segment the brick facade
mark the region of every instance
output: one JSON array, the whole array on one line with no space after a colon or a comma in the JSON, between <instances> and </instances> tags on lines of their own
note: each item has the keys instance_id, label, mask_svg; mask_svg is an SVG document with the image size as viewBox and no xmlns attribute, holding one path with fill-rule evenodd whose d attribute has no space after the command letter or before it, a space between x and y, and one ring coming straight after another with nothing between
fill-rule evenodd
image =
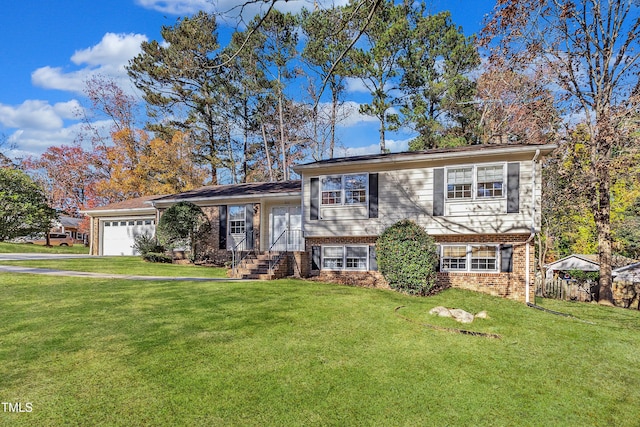
<instances>
[{"instance_id":1,"label":"brick facade","mask_svg":"<svg viewBox=\"0 0 640 427\"><path fill-rule=\"evenodd\" d=\"M476 291L524 302L526 301L526 258L527 244L529 248L529 258L530 284L529 295L530 301L534 300L535 289L534 282L534 249L531 242L527 243L529 234L491 234L487 235L456 235L434 236L438 244L458 243L473 244L481 243L502 244L508 244L513 246L513 272L507 273L500 272L492 273L470 272L438 272L438 286L448 286ZM388 285L380 273L376 271L363 272L359 271L321 271L310 272L323 280L361 286L387 288ZM377 236L345 236L336 238L328 237L306 238L306 250L310 254L313 246L358 244L374 246Z\"/></svg>"}]
</instances>

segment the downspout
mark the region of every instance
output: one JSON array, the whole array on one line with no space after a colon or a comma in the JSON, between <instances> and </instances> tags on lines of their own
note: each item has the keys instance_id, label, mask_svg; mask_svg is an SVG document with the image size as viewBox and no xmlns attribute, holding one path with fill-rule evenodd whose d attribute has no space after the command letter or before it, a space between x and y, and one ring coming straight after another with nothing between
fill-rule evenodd
<instances>
[{"instance_id":1,"label":"downspout","mask_svg":"<svg viewBox=\"0 0 640 427\"><path fill-rule=\"evenodd\" d=\"M530 267L530 244L535 237L536 231L535 223L536 205L536 180L537 176L536 171L536 163L540 153L540 149L537 149L531 162L532 166L532 188L531 211L531 222L530 235L526 242L525 262L526 264L525 272L526 290L525 300L527 304L531 304L530 297L530 278L531 274Z\"/></svg>"}]
</instances>

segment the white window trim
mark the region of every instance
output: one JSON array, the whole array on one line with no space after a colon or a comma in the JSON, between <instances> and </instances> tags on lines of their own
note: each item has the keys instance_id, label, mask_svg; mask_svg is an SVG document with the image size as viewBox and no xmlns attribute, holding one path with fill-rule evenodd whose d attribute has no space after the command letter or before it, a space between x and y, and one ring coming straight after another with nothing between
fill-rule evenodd
<instances>
[{"instance_id":1,"label":"white window trim","mask_svg":"<svg viewBox=\"0 0 640 427\"><path fill-rule=\"evenodd\" d=\"M327 271L369 271L370 267L369 263L370 249L370 245L349 244L345 245L321 245L321 258L320 269ZM351 268L347 268L347 247L352 248L366 248L366 254L365 259L366 265L365 269ZM325 256L324 248L342 248L342 268L327 268L324 266Z\"/></svg>"},{"instance_id":2,"label":"white window trim","mask_svg":"<svg viewBox=\"0 0 640 427\"><path fill-rule=\"evenodd\" d=\"M230 235L241 235L246 233L246 210L244 205L229 205L228 210L229 208L229 213L228 218L227 225L229 232ZM239 222L242 220L236 220L232 219L231 214L231 209L233 208L240 208L240 209L243 213L242 225L243 231L240 233L233 233L232 230L232 222Z\"/></svg>"},{"instance_id":3,"label":"white window trim","mask_svg":"<svg viewBox=\"0 0 640 427\"><path fill-rule=\"evenodd\" d=\"M444 244L440 245L439 256L439 261L440 271L454 273L499 273L501 269L500 245L495 243L452 243L450 244ZM472 269L471 263L472 261L472 246L491 246L495 248L496 269ZM466 246L466 259L465 263L466 267L465 269L448 269L443 267L443 255L445 247L450 247L453 246Z\"/></svg>"},{"instance_id":4,"label":"white window trim","mask_svg":"<svg viewBox=\"0 0 640 427\"><path fill-rule=\"evenodd\" d=\"M444 189L445 201L449 203L466 202L478 200L482 201L489 200L500 200L508 198L506 192L507 180L507 162L499 162L497 163L475 164L460 165L445 167L444 176ZM498 166L502 167L503 177L502 182L503 190L501 196L494 196L478 197L477 193L478 183L478 167L493 167ZM454 169L464 169L467 168L472 168L472 176L471 197L465 198L449 198L448 193L448 171Z\"/></svg>"},{"instance_id":5,"label":"white window trim","mask_svg":"<svg viewBox=\"0 0 640 427\"><path fill-rule=\"evenodd\" d=\"M369 199L369 173L352 173L350 174L324 175L319 177L319 206L326 208L336 207L353 206L364 206L368 205ZM347 192L345 184L346 178L350 176L358 176L358 174L365 177L364 187L365 193L365 202L350 203L346 203L346 192ZM338 178L339 176L341 180L341 187L339 191L341 192L341 202L334 204L324 204L322 194L324 193L322 186L323 179L330 178ZM337 189L332 191L338 191Z\"/></svg>"}]
</instances>

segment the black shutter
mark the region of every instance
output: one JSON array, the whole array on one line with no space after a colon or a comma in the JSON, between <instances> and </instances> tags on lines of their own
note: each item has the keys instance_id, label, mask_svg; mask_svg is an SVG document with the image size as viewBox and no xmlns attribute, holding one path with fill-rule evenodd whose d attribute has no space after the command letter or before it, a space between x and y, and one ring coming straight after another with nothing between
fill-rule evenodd
<instances>
[{"instance_id":1,"label":"black shutter","mask_svg":"<svg viewBox=\"0 0 640 427\"><path fill-rule=\"evenodd\" d=\"M319 178L310 178L310 185L311 186L310 193L310 220L319 220Z\"/></svg>"},{"instance_id":2,"label":"black shutter","mask_svg":"<svg viewBox=\"0 0 640 427\"><path fill-rule=\"evenodd\" d=\"M501 272L513 272L513 245L501 245L500 248L501 268Z\"/></svg>"},{"instance_id":3,"label":"black shutter","mask_svg":"<svg viewBox=\"0 0 640 427\"><path fill-rule=\"evenodd\" d=\"M312 265L311 269L315 271L320 270L321 260L321 247L319 246L312 246Z\"/></svg>"},{"instance_id":4,"label":"black shutter","mask_svg":"<svg viewBox=\"0 0 640 427\"><path fill-rule=\"evenodd\" d=\"M377 271L378 269L376 254L376 247L374 246L369 246L369 270L372 271Z\"/></svg>"},{"instance_id":5,"label":"black shutter","mask_svg":"<svg viewBox=\"0 0 640 427\"><path fill-rule=\"evenodd\" d=\"M219 249L227 250L227 206L223 205L218 207L219 211Z\"/></svg>"},{"instance_id":6,"label":"black shutter","mask_svg":"<svg viewBox=\"0 0 640 427\"><path fill-rule=\"evenodd\" d=\"M378 218L378 173L369 174L369 218Z\"/></svg>"},{"instance_id":7,"label":"black shutter","mask_svg":"<svg viewBox=\"0 0 640 427\"><path fill-rule=\"evenodd\" d=\"M254 237L253 233L254 229L254 209L253 204L247 204L245 207L245 227L246 243L245 248L248 250L252 250L254 247Z\"/></svg>"},{"instance_id":8,"label":"black shutter","mask_svg":"<svg viewBox=\"0 0 640 427\"><path fill-rule=\"evenodd\" d=\"M433 216L444 216L444 168L438 168L434 170L434 177L433 200Z\"/></svg>"},{"instance_id":9,"label":"black shutter","mask_svg":"<svg viewBox=\"0 0 640 427\"><path fill-rule=\"evenodd\" d=\"M507 213L519 213L519 183L520 163L509 163L507 166Z\"/></svg>"}]
</instances>

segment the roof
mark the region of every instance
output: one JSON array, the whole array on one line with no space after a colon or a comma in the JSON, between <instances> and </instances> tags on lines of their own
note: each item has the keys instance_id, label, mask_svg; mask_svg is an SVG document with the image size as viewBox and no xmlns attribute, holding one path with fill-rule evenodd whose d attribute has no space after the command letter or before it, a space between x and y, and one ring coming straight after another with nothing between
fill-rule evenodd
<instances>
[{"instance_id":1,"label":"roof","mask_svg":"<svg viewBox=\"0 0 640 427\"><path fill-rule=\"evenodd\" d=\"M559 260L546 265L547 269L565 271L573 270L592 271L599 271L598 255L573 254Z\"/></svg>"},{"instance_id":2,"label":"roof","mask_svg":"<svg viewBox=\"0 0 640 427\"><path fill-rule=\"evenodd\" d=\"M599 256L596 254L573 254L557 261L547 264L546 267L548 269L565 271L572 270L595 271L599 271ZM620 255L614 254L612 257L612 268L627 266L636 261L634 260Z\"/></svg>"},{"instance_id":3,"label":"roof","mask_svg":"<svg viewBox=\"0 0 640 427\"><path fill-rule=\"evenodd\" d=\"M58 220L58 223L62 226L66 228L69 228L78 227L80 223L82 220L82 218L77 218L64 215L61 215Z\"/></svg>"},{"instance_id":4,"label":"roof","mask_svg":"<svg viewBox=\"0 0 640 427\"><path fill-rule=\"evenodd\" d=\"M635 262L637 263L630 264L616 269L612 271L612 275L614 276L615 280L627 281L640 282L640 262Z\"/></svg>"},{"instance_id":5,"label":"roof","mask_svg":"<svg viewBox=\"0 0 640 427\"><path fill-rule=\"evenodd\" d=\"M144 196L113 203L103 206L83 210L82 212L89 214L102 212L115 211L129 211L146 210L148 209L154 211L153 206L149 202L164 196L153 195L155 196Z\"/></svg>"},{"instance_id":6,"label":"roof","mask_svg":"<svg viewBox=\"0 0 640 427\"><path fill-rule=\"evenodd\" d=\"M237 197L274 195L292 195L299 196L301 192L301 180L292 180L288 181L247 183L237 184L207 186L184 192L157 198L153 202L172 202L192 200L232 198Z\"/></svg>"},{"instance_id":7,"label":"roof","mask_svg":"<svg viewBox=\"0 0 640 427\"><path fill-rule=\"evenodd\" d=\"M554 150L558 146L551 144L544 145L534 144L491 144L489 145L473 145L451 148L441 148L421 151L364 155L327 159L295 166L294 170L299 171L342 164L371 163L391 163L403 161L416 161L435 160L454 157L468 157L471 152L474 156L481 155L492 155L503 154L524 153L529 152L534 153L539 149L544 155Z\"/></svg>"}]
</instances>

